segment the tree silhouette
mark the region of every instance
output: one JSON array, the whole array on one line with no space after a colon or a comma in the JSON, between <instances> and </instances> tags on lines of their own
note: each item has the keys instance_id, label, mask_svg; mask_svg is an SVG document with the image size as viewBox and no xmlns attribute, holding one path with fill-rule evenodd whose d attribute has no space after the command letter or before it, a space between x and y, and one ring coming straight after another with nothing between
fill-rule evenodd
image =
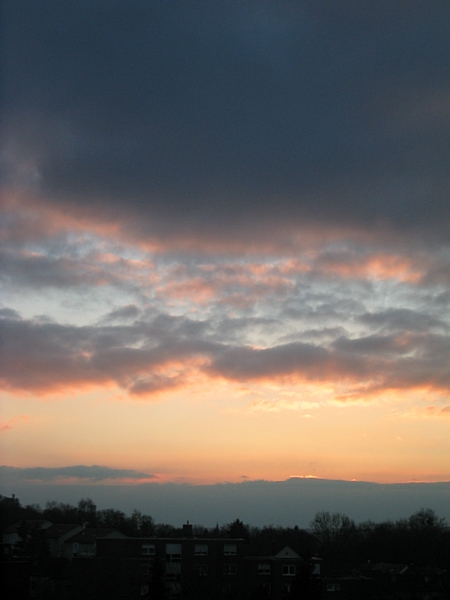
<instances>
[{"instance_id":1,"label":"tree silhouette","mask_svg":"<svg viewBox=\"0 0 450 600\"><path fill-rule=\"evenodd\" d=\"M227 537L232 538L241 538L247 541L249 538L249 529L242 521L237 518L226 527Z\"/></svg>"}]
</instances>

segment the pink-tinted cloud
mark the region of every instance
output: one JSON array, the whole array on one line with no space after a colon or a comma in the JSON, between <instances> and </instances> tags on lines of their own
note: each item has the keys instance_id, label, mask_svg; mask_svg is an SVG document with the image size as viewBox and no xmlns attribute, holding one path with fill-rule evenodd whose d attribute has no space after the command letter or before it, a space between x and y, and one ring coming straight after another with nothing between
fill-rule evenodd
<instances>
[{"instance_id":1,"label":"pink-tinted cloud","mask_svg":"<svg viewBox=\"0 0 450 600\"><path fill-rule=\"evenodd\" d=\"M351 338L340 335L332 342L324 340L314 343L292 342L261 348L220 341L212 323L191 321L185 317L176 318L160 315L147 321L139 320L129 325L66 326L44 320L25 321L6 312L2 321L4 353L0 374L3 389L15 392L50 393L65 390L76 390L95 387L119 387L133 395L150 396L184 386L188 387L200 377L218 377L231 382L278 382L328 384L347 390L338 394L337 399L367 398L392 390L429 390L450 393L450 375L448 369L450 342L446 335L427 332L387 333Z\"/></svg>"},{"instance_id":2,"label":"pink-tinted cloud","mask_svg":"<svg viewBox=\"0 0 450 600\"><path fill-rule=\"evenodd\" d=\"M376 279L383 280L394 279L403 282L415 284L419 283L425 276L427 266L422 258L420 262L409 257L399 255L379 254L375 250L374 254L366 256L361 256L356 253L347 253L344 255L337 253L333 255L326 255L319 257L317 267L318 271L324 275L332 275L344 278L361 279Z\"/></svg>"},{"instance_id":3,"label":"pink-tinted cloud","mask_svg":"<svg viewBox=\"0 0 450 600\"><path fill-rule=\"evenodd\" d=\"M26 422L30 420L30 417L27 415L18 415L6 422L1 422L0 420L0 432L2 432L10 430L20 425L21 423Z\"/></svg>"},{"instance_id":4,"label":"pink-tinted cloud","mask_svg":"<svg viewBox=\"0 0 450 600\"><path fill-rule=\"evenodd\" d=\"M442 408L434 406L429 406L424 409L423 408L422 414L427 417L445 417L450 418L450 405L449 405Z\"/></svg>"}]
</instances>

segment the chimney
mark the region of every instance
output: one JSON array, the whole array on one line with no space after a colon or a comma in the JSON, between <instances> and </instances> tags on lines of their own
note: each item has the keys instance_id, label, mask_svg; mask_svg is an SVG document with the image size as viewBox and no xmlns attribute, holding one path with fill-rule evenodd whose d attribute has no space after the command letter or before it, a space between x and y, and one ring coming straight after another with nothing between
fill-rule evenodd
<instances>
[{"instance_id":1,"label":"chimney","mask_svg":"<svg viewBox=\"0 0 450 600\"><path fill-rule=\"evenodd\" d=\"M192 538L193 535L192 526L189 522L188 520L185 525L184 523L183 526L183 537L188 538Z\"/></svg>"}]
</instances>

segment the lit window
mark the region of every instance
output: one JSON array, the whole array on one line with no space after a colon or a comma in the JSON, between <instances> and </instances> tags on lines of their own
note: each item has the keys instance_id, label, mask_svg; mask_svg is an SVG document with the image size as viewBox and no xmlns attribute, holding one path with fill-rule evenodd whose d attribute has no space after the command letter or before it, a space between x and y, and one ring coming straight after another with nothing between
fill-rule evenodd
<instances>
[{"instance_id":1,"label":"lit window","mask_svg":"<svg viewBox=\"0 0 450 600\"><path fill-rule=\"evenodd\" d=\"M258 574L261 575L270 575L271 573L271 565L268 563L262 563L258 564Z\"/></svg>"},{"instance_id":2,"label":"lit window","mask_svg":"<svg viewBox=\"0 0 450 600\"><path fill-rule=\"evenodd\" d=\"M141 554L144 555L149 555L154 556L155 554L155 545L153 544L142 544L141 550Z\"/></svg>"},{"instance_id":3,"label":"lit window","mask_svg":"<svg viewBox=\"0 0 450 600\"><path fill-rule=\"evenodd\" d=\"M285 576L295 576L296 572L296 568L295 565L283 565L282 570L282 574Z\"/></svg>"},{"instance_id":4,"label":"lit window","mask_svg":"<svg viewBox=\"0 0 450 600\"><path fill-rule=\"evenodd\" d=\"M225 544L224 547L224 555L233 555L233 556L237 554L237 546L234 544Z\"/></svg>"},{"instance_id":5,"label":"lit window","mask_svg":"<svg viewBox=\"0 0 450 600\"><path fill-rule=\"evenodd\" d=\"M197 556L204 556L208 555L208 546L205 544L196 544L194 548L194 554Z\"/></svg>"}]
</instances>

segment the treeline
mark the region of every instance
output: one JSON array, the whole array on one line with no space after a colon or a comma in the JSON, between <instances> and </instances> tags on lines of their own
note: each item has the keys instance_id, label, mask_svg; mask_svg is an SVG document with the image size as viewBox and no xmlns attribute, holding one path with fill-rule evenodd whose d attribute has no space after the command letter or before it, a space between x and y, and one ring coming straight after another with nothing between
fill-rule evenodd
<instances>
[{"instance_id":1,"label":"treeline","mask_svg":"<svg viewBox=\"0 0 450 600\"><path fill-rule=\"evenodd\" d=\"M369 521L357 524L347 516L339 513L318 512L311 524L311 528L321 543L320 553L326 563L332 564L372 562L397 563L419 566L429 566L450 569L450 530L444 518L438 517L432 509L422 509L409 517L398 520L376 523Z\"/></svg>"},{"instance_id":2,"label":"treeline","mask_svg":"<svg viewBox=\"0 0 450 600\"><path fill-rule=\"evenodd\" d=\"M46 502L45 509L36 504L21 506L19 500L4 497L0 497L0 525L2 529L20 521L45 519L55 524L65 523L70 524L82 524L88 527L116 529L129 536L145 536L166 535L162 532L175 530L175 528L164 524L156 526L152 516L142 514L139 510L134 510L130 516L119 510L111 508L99 510L90 498L83 498L75 505L53 501Z\"/></svg>"},{"instance_id":3,"label":"treeline","mask_svg":"<svg viewBox=\"0 0 450 600\"><path fill-rule=\"evenodd\" d=\"M347 563L378 562L423 565L450 569L450 530L444 518L439 518L432 509L422 509L408 518L378 523L370 521L357 524L346 515L339 513L317 512L307 531L296 527L281 527L270 525L260 528L245 524L239 518L228 524L209 529L199 525L193 525L193 536L200 538L242 538L246 540L246 554L256 556L270 556L280 551L284 546L288 546L305 558L320 556L325 565L337 565ZM99 510L90 498L83 498L75 505L51 501L43 508L37 505L21 506L18 500L0 496L0 526L2 531L8 526L21 521L43 519L56 523L84 524L88 527L99 527L116 529L131 537L159 537L174 538L183 536L183 529L164 523L156 523L152 517L135 509L130 516L119 510L111 508Z\"/></svg>"}]
</instances>

